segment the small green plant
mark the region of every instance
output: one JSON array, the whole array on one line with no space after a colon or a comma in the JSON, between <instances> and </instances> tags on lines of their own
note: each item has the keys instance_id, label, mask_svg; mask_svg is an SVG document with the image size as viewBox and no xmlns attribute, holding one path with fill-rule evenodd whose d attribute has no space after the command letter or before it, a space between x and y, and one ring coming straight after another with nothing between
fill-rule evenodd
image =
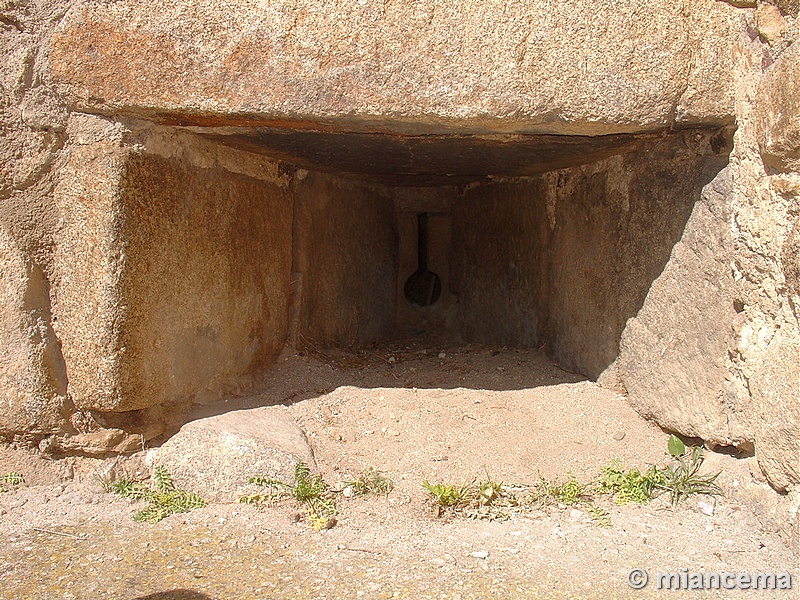
<instances>
[{"instance_id":1,"label":"small green plant","mask_svg":"<svg viewBox=\"0 0 800 600\"><path fill-rule=\"evenodd\" d=\"M293 485L278 480L257 476L248 478L248 482L269 489L266 493L241 496L238 502L260 506L274 503L283 498L291 497L303 504L305 513L313 529L318 530L330 527L331 523L335 523L336 508L327 486L320 476L311 472L310 468L301 461L295 464Z\"/></svg>"},{"instance_id":2,"label":"small green plant","mask_svg":"<svg viewBox=\"0 0 800 600\"><path fill-rule=\"evenodd\" d=\"M474 483L466 483L460 486L439 483L435 484L431 484L427 480L422 482L422 486L432 495L435 504L443 508L450 508L462 506L468 504L471 498L470 491Z\"/></svg>"},{"instance_id":3,"label":"small green plant","mask_svg":"<svg viewBox=\"0 0 800 600\"><path fill-rule=\"evenodd\" d=\"M636 469L625 471L618 462L603 467L599 485L599 492L614 495L616 504L626 504L630 502L644 504L660 494L668 493L672 504L676 504L692 495L722 495L722 490L716 482L719 473L712 475L698 475L703 459L703 451L701 447L686 448L685 444L676 435L671 435L667 444L668 453L676 460L673 464L659 468L652 466L643 472Z\"/></svg>"},{"instance_id":4,"label":"small green plant","mask_svg":"<svg viewBox=\"0 0 800 600\"><path fill-rule=\"evenodd\" d=\"M572 475L568 473L567 480L562 483L556 482L549 484L548 491L551 496L558 502L570 506L577 504L585 493L585 486L581 485Z\"/></svg>"},{"instance_id":5,"label":"small green plant","mask_svg":"<svg viewBox=\"0 0 800 600\"><path fill-rule=\"evenodd\" d=\"M686 453L686 449L685 445L682 440L673 434L672 434L668 440L667 446L669 454L674 457L681 457Z\"/></svg>"},{"instance_id":6,"label":"small green plant","mask_svg":"<svg viewBox=\"0 0 800 600\"><path fill-rule=\"evenodd\" d=\"M687 451L684 446L684 453L680 455L675 455L670 448L670 453L676 458L677 464L669 465L658 471L663 478L663 482L657 483L656 488L669 494L671 503L676 504L692 495L701 495L718 496L723 494L722 490L716 482L720 472L713 475L702 475L698 474L703 461L703 451L701 447L693 447Z\"/></svg>"},{"instance_id":7,"label":"small green plant","mask_svg":"<svg viewBox=\"0 0 800 600\"><path fill-rule=\"evenodd\" d=\"M144 522L155 523L172 514L189 512L194 509L206 506L206 502L196 494L176 488L172 479L165 467L158 465L153 470L152 486L147 486L126 475L121 477L110 485L112 492L120 496L135 500L143 500L149 502L148 506L136 513L133 518L137 522Z\"/></svg>"},{"instance_id":8,"label":"small green plant","mask_svg":"<svg viewBox=\"0 0 800 600\"><path fill-rule=\"evenodd\" d=\"M659 490L658 486L662 485L665 481L663 473L655 467L651 467L643 472L635 468L626 471L619 462L613 462L601 468L601 476L599 482L599 493L614 495L615 504L624 505L632 502L640 504L645 504L650 501Z\"/></svg>"},{"instance_id":9,"label":"small green plant","mask_svg":"<svg viewBox=\"0 0 800 600\"><path fill-rule=\"evenodd\" d=\"M299 502L307 502L316 500L328 489L320 475L312 473L309 467L301 461L295 465L295 482L292 490L292 494Z\"/></svg>"},{"instance_id":10,"label":"small green plant","mask_svg":"<svg viewBox=\"0 0 800 600\"><path fill-rule=\"evenodd\" d=\"M24 483L24 479L23 475L17 472L10 472L0 476L0 492L9 492L17 488Z\"/></svg>"},{"instance_id":11,"label":"small green plant","mask_svg":"<svg viewBox=\"0 0 800 600\"><path fill-rule=\"evenodd\" d=\"M607 528L612 526L611 518L608 512L602 508L591 502L588 502L585 507L587 513L591 519L598 527Z\"/></svg>"},{"instance_id":12,"label":"small green plant","mask_svg":"<svg viewBox=\"0 0 800 600\"><path fill-rule=\"evenodd\" d=\"M433 484L423 480L422 485L430 494L433 505L439 517L446 511L459 514L468 518L495 521L509 519L512 513L518 510L519 504L515 494L515 490L522 489L497 482L487 475L486 479L479 482L475 479L458 486L444 483Z\"/></svg>"},{"instance_id":13,"label":"small green plant","mask_svg":"<svg viewBox=\"0 0 800 600\"><path fill-rule=\"evenodd\" d=\"M478 484L476 499L479 504L483 506L493 505L502 497L504 492L502 484L496 482L489 478L487 480Z\"/></svg>"},{"instance_id":14,"label":"small green plant","mask_svg":"<svg viewBox=\"0 0 800 600\"><path fill-rule=\"evenodd\" d=\"M394 486L392 480L388 478L380 471L373 467L369 467L358 477L354 480L345 483L350 486L356 495L362 495L375 494L386 495L390 493Z\"/></svg>"}]
</instances>

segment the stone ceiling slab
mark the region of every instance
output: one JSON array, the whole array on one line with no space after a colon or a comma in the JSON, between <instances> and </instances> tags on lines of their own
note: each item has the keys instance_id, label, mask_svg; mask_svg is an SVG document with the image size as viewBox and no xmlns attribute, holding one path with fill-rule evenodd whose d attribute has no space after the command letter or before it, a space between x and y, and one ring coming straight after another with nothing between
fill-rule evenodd
<instances>
[{"instance_id":1,"label":"stone ceiling slab","mask_svg":"<svg viewBox=\"0 0 800 600\"><path fill-rule=\"evenodd\" d=\"M531 2L500 0L471 0L402 2L370 0L338 4L320 0L239 0L191 1L168 5L154 0L89 1L79 4L65 19L50 45L51 70L81 110L106 114L125 114L189 125L312 126L340 131L423 133L528 133L598 135L663 129L677 123L718 123L732 115L731 95L719 93L720 58L730 54L732 24L742 10L713 0L685 3L668 0L575 0ZM680 100L696 90L716 92L689 106ZM726 27L709 27L709 10L718 24L721 10Z\"/></svg>"}]
</instances>

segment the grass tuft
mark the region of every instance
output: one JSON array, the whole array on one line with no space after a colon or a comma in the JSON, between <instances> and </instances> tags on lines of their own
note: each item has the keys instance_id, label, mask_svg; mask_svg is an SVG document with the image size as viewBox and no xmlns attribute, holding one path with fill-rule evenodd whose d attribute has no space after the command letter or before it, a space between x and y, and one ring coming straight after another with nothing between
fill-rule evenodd
<instances>
[{"instance_id":1,"label":"grass tuft","mask_svg":"<svg viewBox=\"0 0 800 600\"><path fill-rule=\"evenodd\" d=\"M719 496L723 494L722 490L716 482L720 472L713 475L702 475L698 474L704 460L702 448L698 447L693 447L682 456L676 456L677 464L669 465L660 470L664 480L655 486L659 490L670 494L670 502L674 505L690 496L697 495Z\"/></svg>"}]
</instances>

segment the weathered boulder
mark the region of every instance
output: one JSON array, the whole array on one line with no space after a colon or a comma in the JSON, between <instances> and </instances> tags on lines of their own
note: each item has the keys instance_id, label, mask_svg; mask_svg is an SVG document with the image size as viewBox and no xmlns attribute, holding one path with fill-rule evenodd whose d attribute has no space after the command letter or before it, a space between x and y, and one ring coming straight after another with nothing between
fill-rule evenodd
<instances>
[{"instance_id":1,"label":"weathered boulder","mask_svg":"<svg viewBox=\"0 0 800 600\"><path fill-rule=\"evenodd\" d=\"M666 0L570 0L560 3L479 1L391 3L370 0L342 4L315 0L184 2L169 7L155 0L89 1L78 4L49 44L53 74L70 89L77 107L92 112L132 114L176 124L217 125L269 125L405 132L525 132L593 135L659 129L673 124L730 121L733 113L730 43L743 31L742 11L717 0L700 0L688 4Z\"/></svg>"},{"instance_id":2,"label":"weathered boulder","mask_svg":"<svg viewBox=\"0 0 800 600\"><path fill-rule=\"evenodd\" d=\"M66 396L66 380L57 342L49 325L49 299L42 271L19 248L6 230L0 224L0 436L7 437L22 433L38 436L70 429L67 421L69 402Z\"/></svg>"},{"instance_id":3,"label":"weathered boulder","mask_svg":"<svg viewBox=\"0 0 800 600\"><path fill-rule=\"evenodd\" d=\"M773 486L782 490L800 484L800 367L800 335L796 329L788 326L776 333L756 370L751 382L754 404L758 411L756 421L756 449L759 466Z\"/></svg>"},{"instance_id":4,"label":"weathered boulder","mask_svg":"<svg viewBox=\"0 0 800 600\"><path fill-rule=\"evenodd\" d=\"M777 62L771 66L761 81L756 102L756 116L759 146L762 158L767 165L780 171L800 171L800 47L796 43L783 53Z\"/></svg>"},{"instance_id":5,"label":"weathered boulder","mask_svg":"<svg viewBox=\"0 0 800 600\"><path fill-rule=\"evenodd\" d=\"M732 246L729 229L730 172L726 169L704 189L701 201L696 204L682 235L661 275L654 281L638 314L628 322L622 334L617 368L620 377L636 410L666 428L722 445L745 442L731 437L724 396L727 370L726 359L729 348L735 347L734 326L737 316L734 304L734 287L730 267Z\"/></svg>"},{"instance_id":6,"label":"weathered boulder","mask_svg":"<svg viewBox=\"0 0 800 600\"><path fill-rule=\"evenodd\" d=\"M172 476L177 485L199 494L206 500L233 501L243 494L257 491L254 485L246 483L249 477L258 476L277 479L290 485L294 480L294 469L297 462L302 461L312 468L316 468L313 454L304 433L282 407L269 407L249 410L240 410L190 422L151 455L153 465L163 465Z\"/></svg>"}]
</instances>

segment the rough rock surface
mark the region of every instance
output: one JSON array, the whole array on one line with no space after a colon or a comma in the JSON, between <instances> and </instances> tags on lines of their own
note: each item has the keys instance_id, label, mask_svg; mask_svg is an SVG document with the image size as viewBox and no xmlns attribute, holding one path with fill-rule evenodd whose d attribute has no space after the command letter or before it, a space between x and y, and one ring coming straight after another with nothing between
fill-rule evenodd
<instances>
[{"instance_id":1,"label":"rough rock surface","mask_svg":"<svg viewBox=\"0 0 800 600\"><path fill-rule=\"evenodd\" d=\"M247 483L248 477L259 476L276 479L291 484L294 480L294 467L299 460L305 462L312 470L316 468L312 451L303 432L281 406L255 409L235 411L190 422L150 455L153 465L163 465L172 476L177 486L197 493L207 500L234 501L241 495L258 491L257 487Z\"/></svg>"},{"instance_id":2,"label":"rough rock surface","mask_svg":"<svg viewBox=\"0 0 800 600\"><path fill-rule=\"evenodd\" d=\"M767 165L782 171L800 171L800 67L800 48L796 43L783 54L780 58L767 72L761 82L757 99L757 112L756 117L759 130L759 144L761 155Z\"/></svg>"},{"instance_id":3,"label":"rough rock surface","mask_svg":"<svg viewBox=\"0 0 800 600\"><path fill-rule=\"evenodd\" d=\"M46 293L41 271L27 259L5 230L0 226L0 349L0 433L9 432L41 434L59 432L67 426L65 419L69 405L66 395L66 379L55 337L49 326L49 311L38 303ZM52 378L53 374L61 375L56 379Z\"/></svg>"},{"instance_id":4,"label":"rough rock surface","mask_svg":"<svg viewBox=\"0 0 800 600\"><path fill-rule=\"evenodd\" d=\"M55 217L50 196L55 177L54 172L65 137L64 131L68 112L49 75L41 47L68 8L68 3L55 1L0 2L0 436L36 443L47 433L75 432L68 420L72 407L66 391L67 380L57 338L54 334L51 320L49 263Z\"/></svg>"},{"instance_id":5,"label":"rough rock surface","mask_svg":"<svg viewBox=\"0 0 800 600\"><path fill-rule=\"evenodd\" d=\"M75 117L74 140L54 196L64 223L56 237L55 265L59 276L55 290L57 325L70 375L70 393L78 408L102 411L129 411L186 398L209 388L219 388L226 379L268 363L283 347L288 325L287 301L291 262L291 202L279 177L269 182L271 164L255 156L263 170L257 179L227 169L212 155L193 160L191 149L201 154L203 144L186 135L181 157L168 155L171 140L141 132L140 148L122 140L124 128L90 117ZM111 128L94 140L89 126Z\"/></svg>"},{"instance_id":6,"label":"rough rock surface","mask_svg":"<svg viewBox=\"0 0 800 600\"><path fill-rule=\"evenodd\" d=\"M335 128L367 128L420 133L450 131L512 131L592 134L659 129L672 124L730 120L733 115L730 45L743 29L741 13L727 4L711 0L683 3L670 0L611 0L544 3L461 0L442 5L434 0L410 3L388 3L373 0L343 4L312 0L262 3L227 1L210 4L192 0L166 11L163 3L126 0L112 3L93 1L78 4L62 24L50 47L54 75L70 87L70 96L83 110L131 114L186 124L299 124L305 120Z\"/></svg>"},{"instance_id":7,"label":"rough rock surface","mask_svg":"<svg viewBox=\"0 0 800 600\"><path fill-rule=\"evenodd\" d=\"M302 322L296 330L337 344L370 341L387 331L394 303L391 208L373 205L362 187L340 180L335 198L358 204L329 210L330 219L302 219L303 191L322 176L311 174L304 185L299 172L229 143L245 127L292 147L280 128L346 136L396 134L363 139L364 162L346 173L382 166L386 182L418 183L420 164L438 160L426 185L458 175L468 200L497 208L489 218L475 210L475 228L505 221L547 238L562 223L562 255L532 276L530 263L506 262L506 275L535 295L550 290L554 352L564 365L593 375L614 358L621 331L621 357L611 368L641 411L673 430L754 451L765 476L777 489L798 486L797 352L798 334L797 220L800 179L797 0L531 2L497 1L331 3L317 0L185 2L166 7L151 0L14 0L0 3L0 345L0 433L35 443L49 433L66 445L65 434L81 434L76 444L116 446L114 430L143 431L201 394L224 391L228 379L268 363L287 337L290 310ZM635 268L640 246L621 243L607 231L611 211L632 231L641 226L609 167L620 162L601 134L623 134L618 147L690 125L707 130L735 122L737 128L728 171L687 214L685 229L659 233L678 242L660 274ZM596 136L550 153L551 140L535 139L530 147L553 162L511 173L542 178L555 189L564 168L574 169L561 193L528 221L517 222L509 204L524 203L530 181L487 181L505 156L524 163L527 148L498 152L473 183L465 180L483 148L502 147L498 133ZM459 308L473 308L473 329L532 342L537 306L517 305L513 323L503 322L490 294L483 303L464 298ZM647 297L634 320L614 304L615 327L601 332L594 327L614 298L596 292L612 281ZM512 255L501 231L487 229L467 268L477 270L476 261ZM302 264L293 244L307 234L326 239L324 260ZM484 134L477 154L459 150L466 137L428 144L425 135ZM335 145L317 148L316 165L341 165L359 152L339 156ZM335 237L341 237L371 226L369 245ZM654 173L653 189L675 185L676 174ZM380 147L394 149L392 162L373 158ZM654 221L686 205L673 204L650 218ZM591 160L573 160L583 147L593 149ZM207 138L189 133L182 125L202 127ZM303 284L291 278L300 264Z\"/></svg>"},{"instance_id":8,"label":"rough rock surface","mask_svg":"<svg viewBox=\"0 0 800 600\"><path fill-rule=\"evenodd\" d=\"M735 345L734 332L738 317L733 300L733 279L730 271L731 245L729 227L730 171L726 169L706 188L693 210L663 272L653 283L639 313L628 322L621 339L617 368L621 380L635 409L664 427L720 445L730 445L744 440L731 440L724 397L727 351Z\"/></svg>"},{"instance_id":9,"label":"rough rock surface","mask_svg":"<svg viewBox=\"0 0 800 600\"><path fill-rule=\"evenodd\" d=\"M800 363L800 336L796 328L783 327L773 338L752 381L754 405L761 410L755 421L757 425L755 440L759 465L774 486L785 491L800 482L800 389L800 371L797 367Z\"/></svg>"}]
</instances>

